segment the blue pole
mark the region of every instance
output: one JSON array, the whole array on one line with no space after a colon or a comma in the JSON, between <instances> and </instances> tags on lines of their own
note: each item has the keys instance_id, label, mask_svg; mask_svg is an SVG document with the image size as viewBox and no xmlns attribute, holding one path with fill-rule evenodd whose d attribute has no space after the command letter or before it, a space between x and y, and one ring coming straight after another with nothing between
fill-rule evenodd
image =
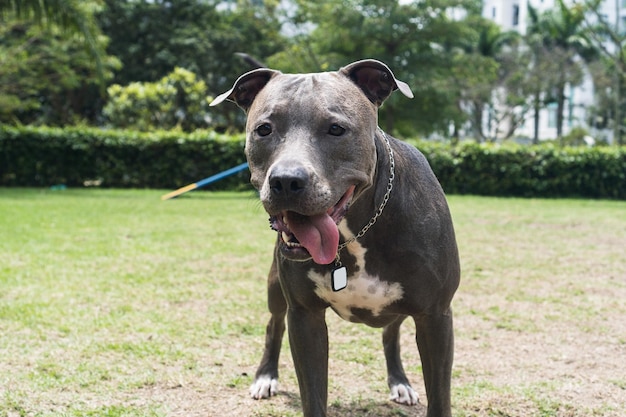
<instances>
[{"instance_id":1,"label":"blue pole","mask_svg":"<svg viewBox=\"0 0 626 417\"><path fill-rule=\"evenodd\" d=\"M197 182L196 183L196 189L207 185L220 180L224 178L244 170L248 168L248 163L246 162L234 167Z\"/></svg>"},{"instance_id":2,"label":"blue pole","mask_svg":"<svg viewBox=\"0 0 626 417\"><path fill-rule=\"evenodd\" d=\"M171 198L176 197L182 194L202 187L244 170L248 168L248 163L243 163L234 167L194 183L187 185L165 195L161 196L161 200L166 200Z\"/></svg>"}]
</instances>

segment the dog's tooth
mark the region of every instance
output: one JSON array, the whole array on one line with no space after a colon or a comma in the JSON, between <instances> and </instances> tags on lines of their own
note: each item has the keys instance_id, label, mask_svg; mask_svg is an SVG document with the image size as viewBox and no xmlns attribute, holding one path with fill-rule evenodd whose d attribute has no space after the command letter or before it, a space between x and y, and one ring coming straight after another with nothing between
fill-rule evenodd
<instances>
[{"instance_id":1,"label":"dog's tooth","mask_svg":"<svg viewBox=\"0 0 626 417\"><path fill-rule=\"evenodd\" d=\"M289 235L285 232L282 232L282 238L284 242L288 243L290 239Z\"/></svg>"}]
</instances>

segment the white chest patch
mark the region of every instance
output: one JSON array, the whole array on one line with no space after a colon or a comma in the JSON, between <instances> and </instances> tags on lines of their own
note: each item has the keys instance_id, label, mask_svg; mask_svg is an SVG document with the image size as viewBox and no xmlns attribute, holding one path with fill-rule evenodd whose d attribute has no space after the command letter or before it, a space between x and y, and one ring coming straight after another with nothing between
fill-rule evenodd
<instances>
[{"instance_id":1,"label":"white chest patch","mask_svg":"<svg viewBox=\"0 0 626 417\"><path fill-rule=\"evenodd\" d=\"M371 275L366 272L365 255L367 250L356 241L349 244L346 249L356 258L357 273L349 274L346 288L336 292L332 290L330 273L322 274L311 271L307 275L316 285L315 291L318 296L330 304L335 311L345 320L350 320L353 308L369 310L373 316L378 316L386 306L402 298L403 294L402 286L398 283L392 283L382 282L377 275ZM344 221L338 226L344 236L352 236Z\"/></svg>"}]
</instances>

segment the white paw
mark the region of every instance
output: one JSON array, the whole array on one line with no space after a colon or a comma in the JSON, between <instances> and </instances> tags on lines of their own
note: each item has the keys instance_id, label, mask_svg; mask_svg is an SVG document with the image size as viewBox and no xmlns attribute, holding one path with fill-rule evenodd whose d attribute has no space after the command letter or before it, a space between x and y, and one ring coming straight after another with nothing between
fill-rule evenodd
<instances>
[{"instance_id":1,"label":"white paw","mask_svg":"<svg viewBox=\"0 0 626 417\"><path fill-rule=\"evenodd\" d=\"M418 402L418 396L416 392L408 385L402 384L398 384L391 387L391 391L390 400L394 401L401 404L410 405L416 405Z\"/></svg>"},{"instance_id":2,"label":"white paw","mask_svg":"<svg viewBox=\"0 0 626 417\"><path fill-rule=\"evenodd\" d=\"M268 398L274 395L276 395L278 386L278 380L265 375L260 375L254 382L251 386L249 391L253 399L259 399Z\"/></svg>"}]
</instances>

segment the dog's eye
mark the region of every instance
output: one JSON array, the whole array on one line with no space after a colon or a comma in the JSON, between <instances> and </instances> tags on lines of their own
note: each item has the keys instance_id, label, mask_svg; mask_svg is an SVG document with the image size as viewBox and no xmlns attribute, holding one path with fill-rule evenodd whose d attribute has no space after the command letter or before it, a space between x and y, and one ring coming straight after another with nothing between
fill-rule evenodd
<instances>
[{"instance_id":1,"label":"dog's eye","mask_svg":"<svg viewBox=\"0 0 626 417\"><path fill-rule=\"evenodd\" d=\"M332 123L328 131L329 134L335 136L341 136L345 132L345 128L344 128L339 125L334 123L333 125Z\"/></svg>"},{"instance_id":2,"label":"dog's eye","mask_svg":"<svg viewBox=\"0 0 626 417\"><path fill-rule=\"evenodd\" d=\"M268 123L264 123L257 127L256 130L257 134L262 137L267 136L271 133L272 133L272 126Z\"/></svg>"}]
</instances>

